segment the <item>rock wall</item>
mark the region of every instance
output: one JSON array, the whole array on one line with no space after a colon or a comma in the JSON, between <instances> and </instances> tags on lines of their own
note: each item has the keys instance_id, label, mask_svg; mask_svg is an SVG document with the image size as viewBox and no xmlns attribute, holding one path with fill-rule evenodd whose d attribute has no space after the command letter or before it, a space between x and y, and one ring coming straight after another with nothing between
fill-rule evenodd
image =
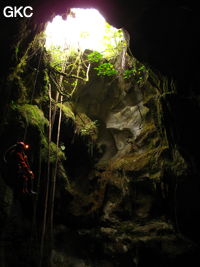
<instances>
[{"instance_id":1,"label":"rock wall","mask_svg":"<svg viewBox=\"0 0 200 267\"><path fill-rule=\"evenodd\" d=\"M142 86L130 82L118 80L113 81L103 78L99 78L95 81L91 80L84 88L80 88L75 107L76 112L83 112L99 122L97 139L94 143L92 156L95 160L88 169L87 160L78 161L77 165L81 172L79 179L71 180L71 200L66 204L69 211L66 221L69 228L62 229L62 233L68 232L71 224L76 225L77 237L85 249L83 255L78 255L81 262L72 264L83 264L83 266L122 266L126 261L126 266L145 266L149 264L156 266L174 266L178 264L188 264L192 253L196 259L196 246L190 240L185 238L182 230L185 230L184 222L180 222L181 211L180 204L183 199L179 192L180 188L186 184L189 178L189 170L188 163L183 157L175 144L169 142L169 136L166 130L164 114L165 100L167 95L176 95L174 83L161 75L153 73L151 69ZM75 261L70 256L55 248L53 260L60 262ZM74 142L72 149L80 149ZM85 260L92 255L93 260ZM81 152L78 158L85 156ZM88 170L84 171L83 165ZM62 241L67 247L67 242ZM66 210L66 206L62 207Z\"/></svg>"},{"instance_id":2,"label":"rock wall","mask_svg":"<svg viewBox=\"0 0 200 267\"><path fill-rule=\"evenodd\" d=\"M65 103L63 110L55 202L54 225L54 238L50 258L48 249L43 266L85 266L89 267L124 266L142 267L147 265L172 267L179 265L185 266L197 264L199 247L199 220L196 216L199 212L199 161L198 157L199 133L195 126L199 116L199 103L190 93L184 94L186 87L176 87L172 81L155 71L150 70L142 85L121 79L97 78L93 73L89 82L78 89L71 104ZM26 131L26 141L31 145L30 162L38 180L41 166L41 176L39 196L36 207L34 198L21 196L16 200L14 196L15 187L7 182L12 178L12 172L8 174L1 161L1 194L0 199L1 241L0 258L1 266L8 267L18 264L25 267L38 266L40 243L41 225L43 221L45 184L47 172L48 139L47 135L49 122L48 117L49 106L48 93L48 75L45 59L42 59L34 97L31 97L41 52L40 44L43 39L34 39L35 34L40 28L40 24L32 31L18 22L15 29L21 28L18 45L19 53L13 52L17 41L12 35L13 48L4 56L9 58L3 71L5 75L1 82L1 123L0 136L2 141L1 150L1 157L10 145L23 138ZM51 146L51 163L54 167L56 150L55 144L56 128L54 126ZM151 51L145 54L145 48L140 56L147 59ZM136 34L138 48L140 43L140 35ZM34 215L35 206L37 211L36 221ZM192 91L197 92L193 84ZM128 29L133 27L131 22ZM86 125L93 125L88 129ZM12 60L8 56L13 55Z\"/></svg>"}]
</instances>

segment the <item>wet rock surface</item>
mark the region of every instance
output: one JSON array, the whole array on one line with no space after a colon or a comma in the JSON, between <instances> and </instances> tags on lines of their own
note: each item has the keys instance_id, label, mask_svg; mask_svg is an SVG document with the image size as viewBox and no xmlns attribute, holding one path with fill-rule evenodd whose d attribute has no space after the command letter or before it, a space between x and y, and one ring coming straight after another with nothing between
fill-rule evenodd
<instances>
[{"instance_id":1,"label":"wet rock surface","mask_svg":"<svg viewBox=\"0 0 200 267\"><path fill-rule=\"evenodd\" d=\"M80 87L70 106L66 102L63 111L61 134L62 149L59 150L59 162L55 203L54 240L51 253L46 253L52 267L102 267L127 266L140 267L153 266L158 267L197 266L199 259L199 188L199 132L197 125L199 115L198 68L191 67L196 60L197 49L192 50L192 42L196 37L186 38L185 28L190 37L195 29L194 24L198 25L196 17L188 24L181 24L185 18L191 18L192 12L188 6L155 7L147 5L137 18L122 15L120 10L116 24L121 25L121 19L126 17L125 23L130 34L133 34L132 48L137 57L151 63L168 74L172 72L177 81L177 88L171 79L151 70L142 85L120 79L96 78L93 73L90 81L84 88ZM6 62L2 71L7 74L1 81L1 123L0 134L2 142L1 154L19 138L23 138L25 129L27 130L27 138L32 150L30 157L34 172L39 176L38 168L41 156L42 166L42 174L41 191L43 191L46 177L48 148L47 129L49 124L48 117L47 90L45 62L42 62L35 97L32 103L30 99L33 88L29 80L34 80L38 60L41 51L37 47L31 70L26 61L18 65L10 56L13 52L13 48L1 56ZM21 267L37 267L38 263L44 198L40 195L35 229L34 212L35 199L29 197L14 199L14 187L6 182L12 178L12 170L8 176L1 162L0 193L0 221L1 225L0 246L0 266L11 267L18 262ZM31 40L42 25L38 25L31 33L28 24L23 24L20 36L20 57L24 54ZM14 27L9 21L9 31L3 35L4 41L9 34L9 42L17 43L12 33L22 25L17 22ZM93 125L92 121L97 121L97 127L91 127L91 136L80 136L85 124ZM51 147L51 164L55 164L55 127ZM173 17L168 31L168 24L164 22L164 32L162 27L165 17L173 13ZM171 43L170 48L163 35L173 28L172 35L165 35ZM152 25L156 26L152 34L146 34ZM144 22L153 16L156 18L149 24ZM176 40L176 46L174 50L171 40ZM161 44L156 41L157 37L162 38ZM162 22L158 28L157 19ZM4 43L5 52L8 44ZM123 10L128 11L127 5ZM7 81L8 76L13 79ZM179 28L180 35L176 34Z\"/></svg>"}]
</instances>

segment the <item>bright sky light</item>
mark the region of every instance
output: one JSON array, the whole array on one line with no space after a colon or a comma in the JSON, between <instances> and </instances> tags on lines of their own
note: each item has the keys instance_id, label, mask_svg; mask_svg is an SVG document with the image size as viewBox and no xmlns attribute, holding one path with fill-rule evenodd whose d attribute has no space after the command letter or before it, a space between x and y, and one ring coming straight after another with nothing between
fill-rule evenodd
<instances>
[{"instance_id":1,"label":"bright sky light","mask_svg":"<svg viewBox=\"0 0 200 267\"><path fill-rule=\"evenodd\" d=\"M106 28L106 22L103 16L95 9L83 9L77 8L75 9L71 9L71 14L73 15L68 15L66 20L63 20L61 16L56 16L53 21L48 23L45 31L46 37L46 48L49 49L51 45L55 46L59 46L63 49L78 49L83 51L87 49L103 52L105 49L105 44L106 42L115 47L116 45L116 36L114 39L114 33L119 30L111 26ZM117 43L118 42L123 39L118 37Z\"/></svg>"}]
</instances>

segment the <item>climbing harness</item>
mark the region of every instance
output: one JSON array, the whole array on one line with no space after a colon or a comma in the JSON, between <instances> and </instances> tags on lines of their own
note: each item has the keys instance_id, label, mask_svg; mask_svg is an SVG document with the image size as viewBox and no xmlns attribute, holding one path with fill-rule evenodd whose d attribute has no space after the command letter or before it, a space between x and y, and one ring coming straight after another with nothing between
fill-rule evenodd
<instances>
[{"instance_id":1,"label":"climbing harness","mask_svg":"<svg viewBox=\"0 0 200 267\"><path fill-rule=\"evenodd\" d=\"M22 187L22 191L23 193L27 193L36 194L33 190L33 180L34 176L32 171L31 170L30 165L28 161L28 159L25 153L25 150L29 148L29 145L24 143L25 142L17 142L17 143L8 148L4 155L4 162L7 164L12 164L10 167L14 168L12 167L15 165L17 173L18 178L20 179L18 182L22 179L23 182ZM29 186L29 191L28 189Z\"/></svg>"}]
</instances>

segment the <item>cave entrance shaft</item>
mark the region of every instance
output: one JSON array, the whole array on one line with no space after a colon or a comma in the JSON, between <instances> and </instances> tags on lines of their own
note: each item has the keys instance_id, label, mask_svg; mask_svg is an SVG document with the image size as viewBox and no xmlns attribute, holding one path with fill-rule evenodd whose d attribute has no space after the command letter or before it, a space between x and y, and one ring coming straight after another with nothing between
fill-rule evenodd
<instances>
[{"instance_id":1,"label":"cave entrance shaft","mask_svg":"<svg viewBox=\"0 0 200 267\"><path fill-rule=\"evenodd\" d=\"M79 83L82 84L89 81L89 76L91 63L100 63L100 66L96 67L97 75L111 75L116 73L114 66L117 62L118 55L124 58L127 48L127 44L125 40L123 29L117 29L108 24L100 13L95 9L83 9L75 8L70 10L67 15L65 20L60 16L56 16L52 21L47 24L45 31L45 39L46 37L45 47L50 57L51 79L54 85L61 94L69 97L73 95ZM57 78L59 75L63 75L64 79L63 84L63 89L62 91ZM64 61L66 65L65 72L61 71Z\"/></svg>"}]
</instances>

